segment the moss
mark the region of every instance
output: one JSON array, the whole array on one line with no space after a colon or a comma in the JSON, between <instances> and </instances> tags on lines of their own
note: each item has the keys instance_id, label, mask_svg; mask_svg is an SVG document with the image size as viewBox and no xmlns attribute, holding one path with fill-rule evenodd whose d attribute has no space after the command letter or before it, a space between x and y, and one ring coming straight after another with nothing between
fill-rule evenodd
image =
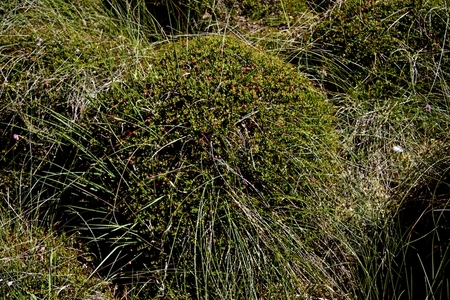
<instances>
[{"instance_id":1,"label":"moss","mask_svg":"<svg viewBox=\"0 0 450 300\"><path fill-rule=\"evenodd\" d=\"M233 38L209 36L204 38L187 39L165 45L150 59L151 66L146 79L114 88L100 100L102 107L88 113L84 120L90 139L90 154L80 148L78 152L78 167L93 166L86 178L86 182L93 182L102 186L102 190L111 192L98 194L99 202L85 194L89 200L77 205L108 208L104 203L114 208L114 220L133 224L133 232L144 238L135 245L134 251L150 270L162 269L168 262L171 267L193 271L192 261L201 258L195 256L196 227L209 224L215 236L215 252L223 254L234 246L227 234L228 218L242 219L236 202L246 198L258 212L269 212L277 207L290 206L292 201L301 206L301 198L317 188L320 176L332 170L331 158L336 150L337 140L333 127L332 108L321 93L314 89L305 77L280 59L268 55ZM98 161L92 161L92 156L97 157Z\"/></svg>"},{"instance_id":2,"label":"moss","mask_svg":"<svg viewBox=\"0 0 450 300\"><path fill-rule=\"evenodd\" d=\"M0 290L0 298L14 299L29 298L70 299L101 295L102 299L109 299L108 285L92 274L92 256L82 252L74 239L66 236L57 236L49 233L45 233L42 229L18 222L13 225L2 223L0 229L0 243L4 246L0 247L0 267L1 271Z\"/></svg>"},{"instance_id":3,"label":"moss","mask_svg":"<svg viewBox=\"0 0 450 300\"><path fill-rule=\"evenodd\" d=\"M226 38L222 45L222 38L210 37L204 39L185 41L169 45L159 50L160 55L155 56L146 83L139 87L141 94L124 90L123 98L111 94L112 108L106 108L111 123L111 115L119 117L123 121L114 136L109 132L115 146L104 145L112 151L121 154L123 158L132 159L140 174L139 178L149 173L155 175L149 182L153 183L160 174L174 169L179 177L184 165L190 166L193 178L197 176L194 166L200 163L211 173L223 172L222 176L241 177L235 184L256 194L267 186L268 190L279 189L288 194L292 187L288 176L293 176L299 164L286 165L294 157L302 157L302 165L309 168L326 156L321 145L333 148L335 143L332 127L331 107L320 93L314 89L303 76L281 61L242 44L231 38ZM168 181L179 181L182 185L191 180L181 180L175 174L166 176ZM254 188L244 185L245 179L254 184Z\"/></svg>"},{"instance_id":4,"label":"moss","mask_svg":"<svg viewBox=\"0 0 450 300\"><path fill-rule=\"evenodd\" d=\"M343 65L348 69L348 74L341 74L342 79L341 86L364 85L371 97L380 98L403 95L407 90L412 90L418 93L427 93L433 90L432 85L434 81L436 67L435 62L440 60L440 69L445 73L449 72L448 59L440 56L443 49L448 47L448 39L445 39L446 31L446 11L442 1L426 1L419 7L417 1L379 1L372 6L361 6L359 1L347 1L319 25L315 31L313 38L322 51L331 53L331 57L322 60L323 65L321 70L332 74L336 65Z\"/></svg>"},{"instance_id":5,"label":"moss","mask_svg":"<svg viewBox=\"0 0 450 300\"><path fill-rule=\"evenodd\" d=\"M334 96L338 92L344 96L338 105L345 111L345 128L354 128L348 126L349 122L355 126L366 122L366 114L375 113L373 119L380 123L373 125L374 132L368 135L365 131L355 141L356 149L368 149L373 146L377 147L390 139L407 147L415 148L414 152L419 153L419 144L426 145L431 138L448 142L448 121L440 112L447 110L447 97L444 91L448 89L446 79L450 74L450 59L444 53L450 45L446 35L448 12L444 1L436 0L424 1L420 6L418 1L378 1L372 6L361 6L359 1L346 1L340 8L336 7L324 21L318 25L313 35L317 48L310 50L317 56L308 58L316 65L314 71L321 85ZM397 183L391 185L395 186L411 171L403 165L399 165L398 169L404 172L402 176L392 175L390 179Z\"/></svg>"}]
</instances>

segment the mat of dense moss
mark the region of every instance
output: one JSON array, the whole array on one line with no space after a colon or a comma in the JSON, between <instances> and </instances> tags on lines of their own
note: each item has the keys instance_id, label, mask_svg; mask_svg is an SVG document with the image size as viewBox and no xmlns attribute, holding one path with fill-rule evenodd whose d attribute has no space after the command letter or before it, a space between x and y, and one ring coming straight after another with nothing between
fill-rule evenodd
<instances>
[{"instance_id":1,"label":"mat of dense moss","mask_svg":"<svg viewBox=\"0 0 450 300\"><path fill-rule=\"evenodd\" d=\"M66 159L64 154L57 155L62 149L66 125L57 124L58 114L75 121L96 95L108 88L113 73L117 80L123 72L129 72L130 67L128 51L129 40L122 36L113 20L107 16L99 1L79 1L72 3L58 2L57 4L47 1L26 8L18 1L13 0L1 5L5 8L2 17L0 43L0 71L3 75L0 82L0 194L17 200L20 186L34 187L36 191L40 189L37 184L42 178L21 175L37 172L39 168L49 173L52 164L62 164L58 159ZM20 197L21 201L28 201L32 194L24 192Z\"/></svg>"},{"instance_id":2,"label":"mat of dense moss","mask_svg":"<svg viewBox=\"0 0 450 300\"><path fill-rule=\"evenodd\" d=\"M303 76L281 61L232 38L210 37L185 39L161 47L155 56L150 59L147 77L143 80L117 85L99 99L99 108L88 112L81 122L87 131L88 144L77 149L76 171L90 166L84 178L91 189L98 189L93 184L101 186L102 192L98 195L107 205L97 201L95 205L114 210L114 218L133 223L133 231L143 238L138 248L145 247L146 262L149 268L160 268L167 264L179 268L179 260L184 260L183 268L191 268L187 262L196 259L194 241L197 226L207 222L215 234L216 244L221 254L234 246L225 232L227 219L232 215L242 219L242 212L239 208L240 197L246 196L257 210L264 211L287 205L314 189L321 173L331 170L331 160L337 141L333 129L331 107ZM94 199L86 194L86 208L92 207Z\"/></svg>"}]
</instances>

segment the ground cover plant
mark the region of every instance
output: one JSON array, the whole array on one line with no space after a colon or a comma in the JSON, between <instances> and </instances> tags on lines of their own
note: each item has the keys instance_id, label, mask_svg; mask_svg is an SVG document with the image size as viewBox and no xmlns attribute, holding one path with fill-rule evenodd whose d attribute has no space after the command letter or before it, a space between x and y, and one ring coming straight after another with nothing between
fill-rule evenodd
<instances>
[{"instance_id":1,"label":"ground cover plant","mask_svg":"<svg viewBox=\"0 0 450 300\"><path fill-rule=\"evenodd\" d=\"M71 1L27 1L11 0L0 3L0 140L2 155L0 159L1 232L7 247L0 252L6 269L0 273L1 297L33 295L38 298L109 297L124 298L227 298L383 299L448 298L449 239L448 234L448 25L450 15L445 1L272 1L262 4L256 1ZM33 282L16 274L39 273ZM36 270L44 262L48 269Z\"/></svg>"},{"instance_id":2,"label":"ground cover plant","mask_svg":"<svg viewBox=\"0 0 450 300\"><path fill-rule=\"evenodd\" d=\"M0 296L5 299L71 299L78 298L93 299L97 298L107 299L111 298L110 284L92 273L93 269L92 258L86 248L78 246L73 238L68 238L64 236L57 236L45 232L42 228L28 224L22 219L11 217L12 214L2 210L2 216L0 232L0 241L2 245L0 252L2 258L0 262L1 275Z\"/></svg>"}]
</instances>

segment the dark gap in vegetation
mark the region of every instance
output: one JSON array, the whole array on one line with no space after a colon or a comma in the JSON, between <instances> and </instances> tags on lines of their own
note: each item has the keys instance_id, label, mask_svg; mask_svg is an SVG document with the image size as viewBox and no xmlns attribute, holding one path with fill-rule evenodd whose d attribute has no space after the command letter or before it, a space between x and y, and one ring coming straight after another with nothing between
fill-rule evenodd
<instances>
[{"instance_id":1,"label":"dark gap in vegetation","mask_svg":"<svg viewBox=\"0 0 450 300\"><path fill-rule=\"evenodd\" d=\"M434 209L428 205L423 204L421 205L413 205L406 208L400 213L399 220L404 227L405 231L405 239L410 242L396 259L396 263L399 267L398 273L401 277L399 281L398 291L405 291L414 295L414 299L424 299L428 296L433 295L438 299L449 299L450 277L449 269L450 253L450 210L447 208L443 210L438 208ZM430 281L433 285L429 286Z\"/></svg>"},{"instance_id":2,"label":"dark gap in vegetation","mask_svg":"<svg viewBox=\"0 0 450 300\"><path fill-rule=\"evenodd\" d=\"M411 299L424 299L432 297L436 299L450 299L450 208L449 204L450 194L450 172L442 172L442 178L432 179L420 187L414 189L404 201L403 205L393 222L398 225L402 239L402 243L398 245L398 250L389 270L391 278L391 283L387 290L388 299L395 299L394 295L398 296L403 293Z\"/></svg>"},{"instance_id":3,"label":"dark gap in vegetation","mask_svg":"<svg viewBox=\"0 0 450 300\"><path fill-rule=\"evenodd\" d=\"M106 8L112 11L115 16L121 18L126 17L130 17L141 25L151 30L155 31L160 30L171 35L191 33L198 31L202 29L202 22L201 14L207 13L208 9L202 1L188 0L102 0Z\"/></svg>"}]
</instances>

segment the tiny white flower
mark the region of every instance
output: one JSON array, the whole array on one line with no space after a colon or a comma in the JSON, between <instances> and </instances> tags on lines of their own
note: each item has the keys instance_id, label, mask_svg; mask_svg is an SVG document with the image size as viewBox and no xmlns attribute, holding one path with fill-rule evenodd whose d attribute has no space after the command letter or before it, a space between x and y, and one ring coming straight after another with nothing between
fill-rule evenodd
<instances>
[{"instance_id":1,"label":"tiny white flower","mask_svg":"<svg viewBox=\"0 0 450 300\"><path fill-rule=\"evenodd\" d=\"M39 37L37 37L36 40L36 44L37 46L41 46L41 45L43 41L43 39Z\"/></svg>"},{"instance_id":2,"label":"tiny white flower","mask_svg":"<svg viewBox=\"0 0 450 300\"><path fill-rule=\"evenodd\" d=\"M397 145L393 147L393 150L398 153L400 153L404 152L404 149L400 146Z\"/></svg>"}]
</instances>

